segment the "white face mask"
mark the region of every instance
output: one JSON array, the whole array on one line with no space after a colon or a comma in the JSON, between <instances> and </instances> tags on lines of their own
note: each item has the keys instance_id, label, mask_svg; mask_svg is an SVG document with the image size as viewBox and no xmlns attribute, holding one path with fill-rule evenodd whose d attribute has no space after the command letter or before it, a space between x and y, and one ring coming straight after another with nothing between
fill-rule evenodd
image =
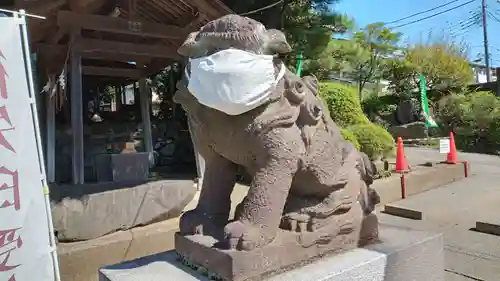
<instances>
[{"instance_id":1,"label":"white face mask","mask_svg":"<svg viewBox=\"0 0 500 281\"><path fill-rule=\"evenodd\" d=\"M273 55L259 55L236 49L227 49L208 56L194 59L190 59L190 69L191 75L186 74L189 80L188 89L192 95L196 97L201 104L218 110L230 115L238 115L254 109L268 101L270 95L275 88L278 82L285 74L285 68L283 64L277 77L274 74Z\"/></svg>"}]
</instances>

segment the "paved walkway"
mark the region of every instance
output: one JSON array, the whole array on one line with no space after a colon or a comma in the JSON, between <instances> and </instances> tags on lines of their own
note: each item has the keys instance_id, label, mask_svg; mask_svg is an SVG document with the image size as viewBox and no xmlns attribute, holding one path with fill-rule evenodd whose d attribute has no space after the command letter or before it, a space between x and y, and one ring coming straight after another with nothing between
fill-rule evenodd
<instances>
[{"instance_id":1,"label":"paved walkway","mask_svg":"<svg viewBox=\"0 0 500 281\"><path fill-rule=\"evenodd\" d=\"M470 177L466 179L432 190L411 197L398 203L416 210L423 211L423 221L418 221L380 214L381 222L389 224L406 226L413 228L440 232L444 234L445 245L446 281L462 281L479 280L496 281L500 280L500 237L471 231L476 221L484 219L495 220L500 223L500 157L477 154L459 153L459 159L468 161L471 166ZM427 161L438 161L444 159L444 155L433 149L407 147L405 152L409 162L415 164Z\"/></svg>"}]
</instances>

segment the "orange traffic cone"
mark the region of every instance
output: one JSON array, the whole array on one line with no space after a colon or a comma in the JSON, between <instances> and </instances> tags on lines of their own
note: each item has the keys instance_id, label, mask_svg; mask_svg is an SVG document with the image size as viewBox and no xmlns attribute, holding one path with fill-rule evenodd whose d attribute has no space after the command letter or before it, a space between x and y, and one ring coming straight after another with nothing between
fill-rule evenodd
<instances>
[{"instance_id":1,"label":"orange traffic cone","mask_svg":"<svg viewBox=\"0 0 500 281\"><path fill-rule=\"evenodd\" d=\"M404 152L403 144L402 139L403 138L399 137L397 139L397 145L396 164L396 169L395 171L400 173L407 172L409 169L408 165Z\"/></svg>"},{"instance_id":2,"label":"orange traffic cone","mask_svg":"<svg viewBox=\"0 0 500 281\"><path fill-rule=\"evenodd\" d=\"M446 162L452 164L457 164L459 161L455 143L454 136L453 132L450 132L450 136L449 140L450 144L450 151L447 155L447 159Z\"/></svg>"}]
</instances>

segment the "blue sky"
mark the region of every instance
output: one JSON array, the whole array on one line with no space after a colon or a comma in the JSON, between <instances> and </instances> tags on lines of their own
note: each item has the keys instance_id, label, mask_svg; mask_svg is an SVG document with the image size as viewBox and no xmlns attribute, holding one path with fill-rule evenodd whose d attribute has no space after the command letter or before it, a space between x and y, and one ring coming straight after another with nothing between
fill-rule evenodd
<instances>
[{"instance_id":1,"label":"blue sky","mask_svg":"<svg viewBox=\"0 0 500 281\"><path fill-rule=\"evenodd\" d=\"M477 53L484 54L483 39L482 29L481 25L475 25L465 29L461 27L461 24L466 26L474 12L480 12L481 0L476 1L454 10L420 22L396 29L398 31L403 32L405 41L413 43L426 40L430 30L435 34L444 33L454 35L457 40L462 40L470 47L470 52L469 57L473 59L477 57ZM337 12L344 13L355 19L357 25L361 27L374 22L388 22L396 20L418 12L427 10L448 2L451 0L435 1L437 0L341 0L341 2L333 7ZM500 4L495 0L487 0L488 11L494 15L497 19L495 19L490 16L487 20L489 38L489 52L491 56L491 65L496 66L500 66L500 36L495 34L500 28ZM468 0L462 0L439 9L393 24L396 25L406 23L448 9L466 2Z\"/></svg>"}]
</instances>

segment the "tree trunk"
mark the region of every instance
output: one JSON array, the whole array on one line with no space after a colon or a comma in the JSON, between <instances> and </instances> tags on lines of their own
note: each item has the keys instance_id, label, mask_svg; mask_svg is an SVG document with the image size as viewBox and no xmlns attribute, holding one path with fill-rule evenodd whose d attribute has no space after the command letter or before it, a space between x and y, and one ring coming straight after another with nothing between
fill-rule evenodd
<instances>
[{"instance_id":1,"label":"tree trunk","mask_svg":"<svg viewBox=\"0 0 500 281\"><path fill-rule=\"evenodd\" d=\"M366 83L362 81L358 81L357 85L359 98L360 102L362 102L362 92L364 88L365 84Z\"/></svg>"}]
</instances>

